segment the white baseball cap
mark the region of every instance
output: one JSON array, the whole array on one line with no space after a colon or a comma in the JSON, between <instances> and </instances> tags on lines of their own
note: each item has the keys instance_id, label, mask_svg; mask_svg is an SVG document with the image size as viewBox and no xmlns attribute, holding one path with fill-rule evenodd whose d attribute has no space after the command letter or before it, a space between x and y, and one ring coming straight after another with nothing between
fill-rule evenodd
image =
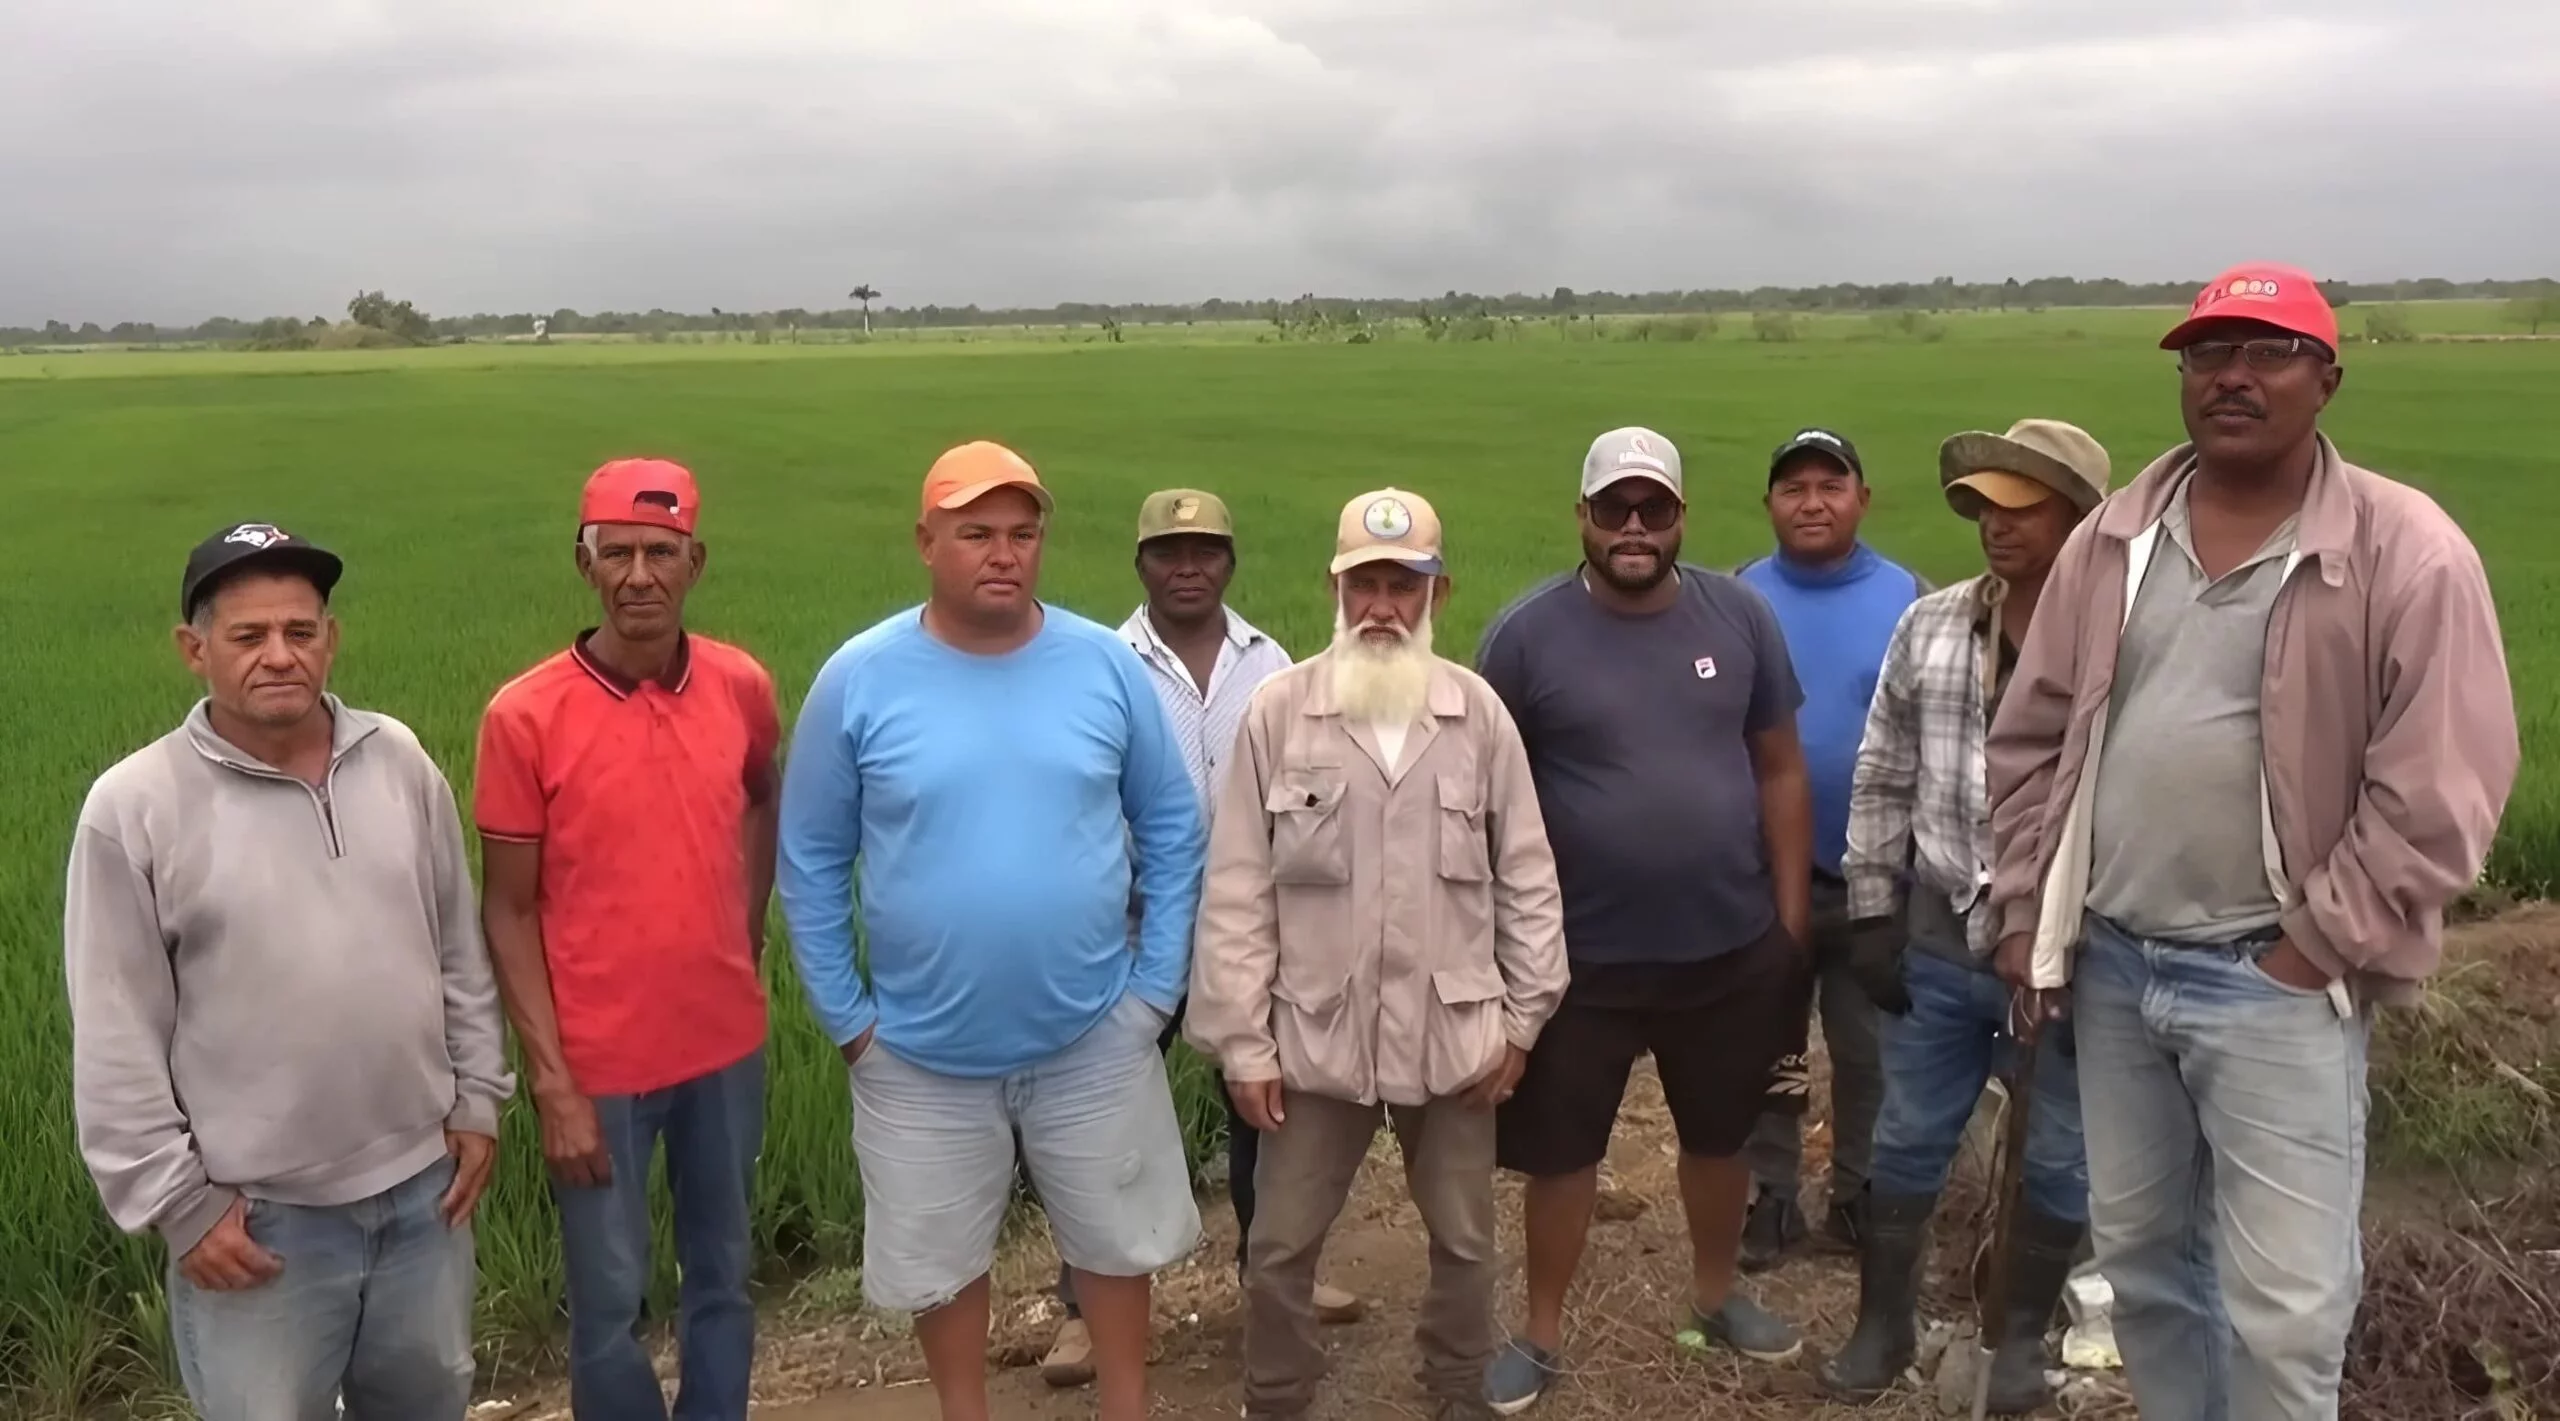
<instances>
[{"instance_id":1,"label":"white baseball cap","mask_svg":"<svg viewBox=\"0 0 2560 1421\"><path fill-rule=\"evenodd\" d=\"M1593 441L1585 458L1580 483L1581 496L1586 498L1626 478L1641 478L1654 482L1685 501L1681 460L1675 445L1661 434L1643 427L1631 426L1606 431Z\"/></svg>"}]
</instances>

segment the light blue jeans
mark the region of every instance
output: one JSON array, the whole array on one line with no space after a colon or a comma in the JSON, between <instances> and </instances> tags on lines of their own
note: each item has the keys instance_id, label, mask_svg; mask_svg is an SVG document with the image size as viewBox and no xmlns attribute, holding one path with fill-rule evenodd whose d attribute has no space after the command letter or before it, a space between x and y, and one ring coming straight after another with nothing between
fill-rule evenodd
<instances>
[{"instance_id":1,"label":"light blue jeans","mask_svg":"<svg viewBox=\"0 0 2560 1421\"><path fill-rule=\"evenodd\" d=\"M2186 1421L2330 1421L2338 1416L2340 1372L2362 1281L2359 1215L2365 1170L2368 1018L2341 1018L2327 995L2279 984L2256 966L2273 939L2200 945L2139 939L2092 915L2073 986L2096 1256L2115 1293L2113 1323L2141 1413Z\"/></svg>"},{"instance_id":2,"label":"light blue jeans","mask_svg":"<svg viewBox=\"0 0 2560 1421\"><path fill-rule=\"evenodd\" d=\"M1999 977L1914 946L1905 950L1902 970L1911 1008L1900 1018L1879 1012L1885 1092L1875 1135L1871 1179L1879 1194L1910 1196L1939 1194L1988 1080L1994 1072L2013 1073L2019 1063L2016 1042L2005 1035L2012 992ZM2083 1149L2080 1087L2069 1018L2040 1032L2024 1159L2024 1198L2038 1214L2070 1224L2087 1220L2089 1189Z\"/></svg>"},{"instance_id":3,"label":"light blue jeans","mask_svg":"<svg viewBox=\"0 0 2560 1421\"><path fill-rule=\"evenodd\" d=\"M256 1288L222 1293L197 1289L171 1266L167 1286L176 1354L185 1387L203 1421L333 1421L342 1396L345 1421L460 1421L468 1408L474 1372L470 1319L476 1278L472 1232L447 1228L437 1209L455 1171L449 1157L380 1195L323 1209L251 1200L245 1225L254 1241L283 1260L280 1276Z\"/></svg>"},{"instance_id":4,"label":"light blue jeans","mask_svg":"<svg viewBox=\"0 0 2560 1421\"><path fill-rule=\"evenodd\" d=\"M672 1414L681 1421L742 1421L748 1410L756 1318L749 1290L753 1263L750 1228L754 1170L762 1139L766 1073L762 1049L731 1066L655 1092L594 1098L598 1121L612 1164L612 1181L601 1187L552 1186L561 1220L571 1319L570 1378L573 1415L580 1421L663 1421L671 1413L638 1328L651 1275L650 1164L663 1139L681 1285L677 1331L681 1381Z\"/></svg>"}]
</instances>

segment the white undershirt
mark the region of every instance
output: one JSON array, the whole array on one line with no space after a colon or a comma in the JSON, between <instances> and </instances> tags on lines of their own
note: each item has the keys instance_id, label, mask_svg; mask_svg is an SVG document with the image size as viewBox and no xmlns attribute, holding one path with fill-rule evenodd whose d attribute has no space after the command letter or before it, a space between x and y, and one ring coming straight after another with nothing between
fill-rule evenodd
<instances>
[{"instance_id":1,"label":"white undershirt","mask_svg":"<svg viewBox=\"0 0 2560 1421\"><path fill-rule=\"evenodd\" d=\"M1371 720L1369 724L1384 759L1387 770L1392 775L1399 767L1410 724L1410 720Z\"/></svg>"}]
</instances>

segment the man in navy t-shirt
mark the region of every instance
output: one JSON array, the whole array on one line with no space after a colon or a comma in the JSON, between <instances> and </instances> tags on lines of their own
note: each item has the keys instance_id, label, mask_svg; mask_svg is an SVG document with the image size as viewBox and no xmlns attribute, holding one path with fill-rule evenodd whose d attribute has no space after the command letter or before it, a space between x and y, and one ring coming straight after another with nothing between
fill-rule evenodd
<instances>
[{"instance_id":1,"label":"man in navy t-shirt","mask_svg":"<svg viewBox=\"0 0 2560 1421\"><path fill-rule=\"evenodd\" d=\"M1745 1153L1757 1191L1744 1234L1742 1265L1747 1272L1769 1267L1808 1231L1800 1205L1802 1121L1808 1094L1810 1015L1817 995L1831 1068L1832 1173L1821 1243L1839 1252L1854 1249L1883 1088L1875 1009L1850 972L1847 896L1842 867L1851 785L1864 728L1888 644L1905 609L1929 588L1918 576L1875 553L1857 537L1871 495L1858 452L1848 439L1827 429L1803 428L1772 454L1766 502L1776 540L1775 552L1744 566L1737 575L1766 597L1782 629L1805 696L1798 724L1813 789L1815 828L1812 892L1813 977L1791 1019L1798 1030L1772 1084L1767 1107Z\"/></svg>"},{"instance_id":2,"label":"man in navy t-shirt","mask_svg":"<svg viewBox=\"0 0 2560 1421\"><path fill-rule=\"evenodd\" d=\"M1560 1366L1563 1303L1584 1248L1602 1162L1633 1061L1651 1051L1680 1142L1679 1174L1693 1252L1693 1304L1675 1336L1684 1347L1725 1346L1762 1360L1787 1361L1801 1348L1794 1330L1733 1288L1750 1177L1739 1155L1762 1109L1764 1085L1789 1042L1788 1011L1800 1003L1813 839L1811 796L1795 723L1801 697L1782 633L1764 598L1736 578L1677 563L1685 516L1678 451L1660 433L1629 427L1600 435L1586 457L1579 491L1583 565L1532 590L1497 617L1479 645L1479 668L1519 724L1558 870L1572 983L1497 1123L1500 1165L1529 1176L1525 1197L1528 1318L1487 1373L1487 1401L1504 1416L1533 1405Z\"/></svg>"}]
</instances>

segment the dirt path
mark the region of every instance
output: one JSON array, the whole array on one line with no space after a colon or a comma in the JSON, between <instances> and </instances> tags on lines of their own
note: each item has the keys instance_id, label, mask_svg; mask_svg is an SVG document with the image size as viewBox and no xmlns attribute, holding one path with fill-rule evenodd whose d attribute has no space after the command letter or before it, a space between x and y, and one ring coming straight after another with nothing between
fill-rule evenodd
<instances>
[{"instance_id":1,"label":"dirt path","mask_svg":"<svg viewBox=\"0 0 2560 1421\"><path fill-rule=\"evenodd\" d=\"M1829 1406L1819 1399L1810 1369L1845 1336L1855 1308L1855 1266L1847 1258L1801 1257L1748 1284L1764 1302L1805 1328L1807 1358L1787 1368L1685 1358L1668 1338L1684 1304L1687 1252L1677 1204L1674 1141L1658 1090L1648 1071L1635 1082L1612 1151L1602 1221L1596 1226L1576 1300L1571 1376L1536 1413L1545 1418L1768 1417L1878 1416ZM1428 1416L1430 1407L1412 1378L1411 1321L1426 1269L1424 1232L1403 1191L1392 1137L1382 1135L1326 1254L1325 1277L1371 1300L1366 1321L1326 1331L1334 1368L1318 1418ZM1233 1219L1219 1200L1203 1201L1211 1233L1191 1262L1160 1277L1152 1374L1158 1415L1207 1418L1237 1415L1240 1302L1225 1260L1233 1255ZM775 1404L756 1409L771 1421L934 1421L937 1413L911 1341L851 1326L781 1345L804 1364L770 1369ZM1057 1321L1043 1286L1056 1264L1036 1227L1018 1240L999 1269L999 1305L993 1345L995 1415L1010 1418L1090 1417L1090 1393L1053 1391L1040 1381L1036 1364ZM1499 1308L1507 1320L1519 1313L1518 1183L1501 1184L1506 1283ZM1817 1120L1808 1139L1807 1178L1819 1179L1827 1166L1828 1136ZM1952 1237L1941 1246L1939 1275L1960 1271L1965 1237ZM1961 1217L1979 1195L1960 1186L1950 1212ZM1885 1416L1929 1414L1918 1397ZM1970 1237L1962 1221L1950 1233Z\"/></svg>"},{"instance_id":2,"label":"dirt path","mask_svg":"<svg viewBox=\"0 0 2560 1421\"><path fill-rule=\"evenodd\" d=\"M1855 1267L1849 1258L1801 1257L1745 1286L1804 1331L1807 1355L1786 1368L1681 1357L1667 1341L1685 1290L1686 1242L1678 1215L1673 1134L1648 1067L1635 1080L1611 1152L1607 1195L1572 1307L1571 1374L1533 1415L1543 1421L1653 1421L1657 1418L1910 1421L1940 1415L1934 1397L1912 1390L1873 1410L1834 1408L1819 1398L1812 1370L1848 1333L1855 1309ZM2395 1382L2387 1415L2482 1416L2488 1376L2450 1387L2427 1376L2462 1377L2469 1352L2495 1336L2516 1360L2547 1359L2548 1318L2560 1315L2560 1232L2530 1207L2504 1240L2474 1202L2490 1184L2376 1177L2368 1199L2368 1308L2398 1309L2377 1331L2396 1369L2422 1378ZM1420 1417L1430 1413L1412 1379L1411 1318L1426 1269L1423 1230L1403 1195L1392 1138L1383 1135L1328 1246L1324 1275L1370 1300L1367 1321L1326 1332L1334 1370L1317 1418ZM755 1415L773 1421L939 1421L919 1358L901 1323L865 1313L842 1275L815 1280L767 1320L759 1351ZM2454 931L2422 1044L2460 1084L2560 1059L2560 908L2528 908ZM1231 1267L1234 1224L1222 1198L1205 1198L1208 1236L1191 1261L1159 1278L1152 1378L1159 1417L1208 1418L1238 1415L1240 1310ZM1057 1263L1035 1217L1008 1244L997 1269L997 1317L989 1356L998 1418L1089 1418L1091 1394L1051 1392L1036 1371L1058 1319L1048 1291ZM1924 1318L1941 1321L1969 1314L1962 1277L1978 1233L1990 1111L1981 1112L1939 1219ZM556 1381L475 1407L474 1421L568 1421L564 1393ZM1517 1183L1502 1181L1503 1320L1520 1316ZM2102 1421L2133 1416L2117 1375L2079 1388L2060 1414ZM1818 1117L1808 1128L1806 1178L1819 1181L1827 1169L1829 1134ZM2539 1414L2560 1416L2560 1370L2541 1367L2551 1406ZM1814 1100L1828 1094L1818 1053Z\"/></svg>"}]
</instances>

